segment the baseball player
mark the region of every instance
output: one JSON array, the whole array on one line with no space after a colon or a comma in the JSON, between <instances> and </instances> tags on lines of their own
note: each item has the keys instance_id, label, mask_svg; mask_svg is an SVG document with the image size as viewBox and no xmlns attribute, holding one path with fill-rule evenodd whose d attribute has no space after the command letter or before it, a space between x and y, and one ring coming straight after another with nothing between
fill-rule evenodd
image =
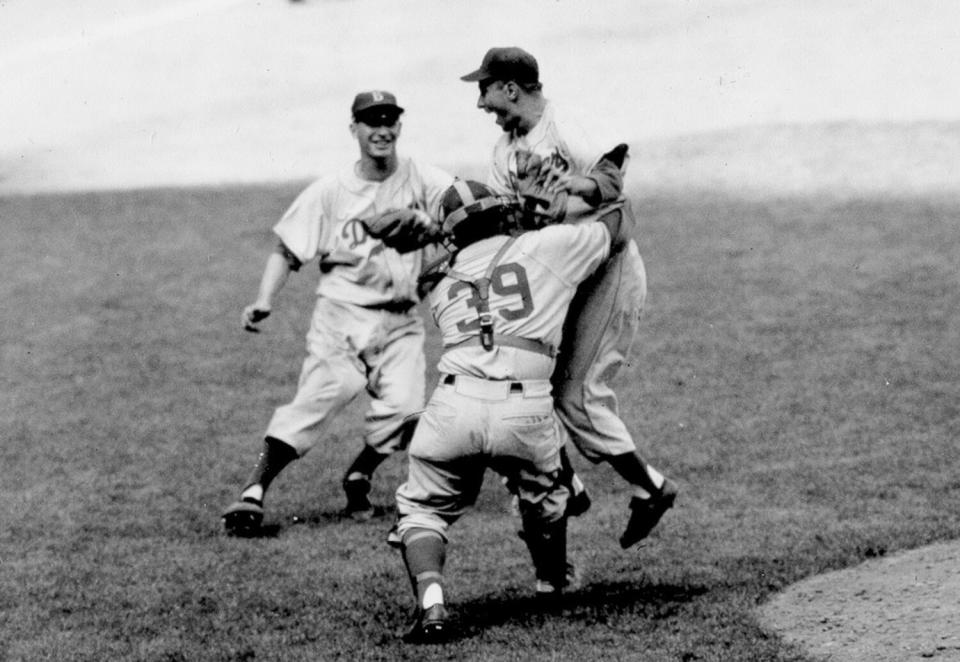
<instances>
[{"instance_id":1,"label":"baseball player","mask_svg":"<svg viewBox=\"0 0 960 662\"><path fill-rule=\"evenodd\" d=\"M511 482L518 496L524 536L535 568L537 596L556 596L574 577L566 558L567 489L560 481L560 451L567 437L554 408L551 380L566 313L578 285L594 273L613 251L623 248L626 216L606 215L601 223L551 225L540 230L507 235L515 227L507 212L513 206L481 183L457 180L444 196L442 205L443 229L455 249L453 260L441 272L428 300L446 350L438 362L440 381L417 425L408 452L408 478L396 492L398 519L395 533L417 601L416 620L406 639L430 642L445 637L447 625L443 578L448 529L478 497L486 467L492 468Z\"/></svg>"},{"instance_id":2,"label":"baseball player","mask_svg":"<svg viewBox=\"0 0 960 662\"><path fill-rule=\"evenodd\" d=\"M317 258L321 275L307 341L307 351L294 400L276 409L269 423L258 460L238 499L221 515L226 532L245 536L257 531L262 521L264 496L272 481L290 462L303 456L318 441L331 418L365 388L372 398L365 415L364 446L348 468L343 481L349 515L358 520L368 519L374 512L368 497L372 473L391 453L405 446L412 431L412 416L422 408L425 395L424 327L414 308L419 300L416 287L422 259L420 252L401 254L368 235L362 222L393 209L429 220L435 217L441 196L454 179L449 173L396 154L403 110L389 91L359 92L353 101L351 131L359 146L359 159L343 172L317 180L303 191L273 228L280 242L268 258L256 300L243 310L242 323L247 330L256 331L260 322L270 314L273 301L292 271Z\"/></svg>"},{"instance_id":3,"label":"baseball player","mask_svg":"<svg viewBox=\"0 0 960 662\"><path fill-rule=\"evenodd\" d=\"M487 183L499 194L513 196L525 208L526 222L535 225L559 222L575 223L610 216L632 217L632 213L622 193L622 177L627 158L627 145L621 145L603 156L578 127L565 120L555 106L543 96L537 60L519 47L490 48L478 69L461 78L479 84L478 108L493 115L503 132L495 146ZM617 398L608 384L623 363L635 335L646 292L645 269L635 241L629 241L626 248L613 257L592 279L582 285L570 309L557 369L553 377L558 412L579 451L592 462L606 461L634 487L628 523L619 541L625 549L644 539L674 502L678 486L647 464L637 451L634 441L618 413ZM575 493L583 488L567 463L564 471Z\"/></svg>"}]
</instances>

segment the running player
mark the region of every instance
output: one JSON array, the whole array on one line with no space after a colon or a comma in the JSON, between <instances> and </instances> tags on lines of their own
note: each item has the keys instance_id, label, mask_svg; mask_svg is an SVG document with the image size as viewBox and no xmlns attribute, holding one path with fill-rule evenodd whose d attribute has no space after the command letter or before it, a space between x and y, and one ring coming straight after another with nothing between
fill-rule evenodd
<instances>
[{"instance_id":1,"label":"running player","mask_svg":"<svg viewBox=\"0 0 960 662\"><path fill-rule=\"evenodd\" d=\"M270 314L274 298L292 271L317 258L321 275L297 392L290 403L275 409L255 466L237 500L222 515L224 527L230 534L249 535L258 531L264 515L263 498L272 481L292 461L301 457L320 439L330 419L365 388L372 397L365 416L364 446L344 474L343 486L347 497L346 514L361 521L374 513L368 497L373 472L391 453L406 446L412 427L412 416L424 406L425 386L424 327L414 308L419 300L416 286L422 258L420 252L401 254L366 234L362 221L392 209L410 209L428 219L435 218L440 198L454 178L445 172L396 154L403 110L393 94L382 90L358 93L353 101L351 131L359 146L359 160L340 173L320 179L305 189L273 228L280 242L267 261L256 300L243 310L242 323L247 330L256 331L259 323Z\"/></svg>"}]
</instances>

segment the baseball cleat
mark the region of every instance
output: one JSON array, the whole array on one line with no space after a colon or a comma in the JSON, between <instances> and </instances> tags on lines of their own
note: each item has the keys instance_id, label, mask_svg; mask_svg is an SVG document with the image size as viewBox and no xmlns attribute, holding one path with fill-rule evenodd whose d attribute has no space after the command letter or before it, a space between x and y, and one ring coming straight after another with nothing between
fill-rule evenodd
<instances>
[{"instance_id":1,"label":"baseball cleat","mask_svg":"<svg viewBox=\"0 0 960 662\"><path fill-rule=\"evenodd\" d=\"M624 532L620 538L621 547L626 549L646 538L656 526L665 512L673 506L678 492L678 485L666 477L659 494L653 497L644 499L634 496L630 503L631 514Z\"/></svg>"},{"instance_id":2,"label":"baseball cleat","mask_svg":"<svg viewBox=\"0 0 960 662\"><path fill-rule=\"evenodd\" d=\"M367 521L373 517L374 513L374 509L369 499L369 494L371 490L371 486L369 478L357 478L353 479L344 479L343 483L343 487L347 500L347 505L343 513L356 521L361 522Z\"/></svg>"},{"instance_id":3,"label":"baseball cleat","mask_svg":"<svg viewBox=\"0 0 960 662\"><path fill-rule=\"evenodd\" d=\"M229 535L247 537L256 534L260 529L264 514L261 501L247 497L230 505L221 516L225 532Z\"/></svg>"},{"instance_id":4,"label":"baseball cleat","mask_svg":"<svg viewBox=\"0 0 960 662\"><path fill-rule=\"evenodd\" d=\"M426 609L417 609L415 621L408 632L403 637L403 641L410 643L438 643L444 641L448 635L448 614L446 608L441 602Z\"/></svg>"}]
</instances>

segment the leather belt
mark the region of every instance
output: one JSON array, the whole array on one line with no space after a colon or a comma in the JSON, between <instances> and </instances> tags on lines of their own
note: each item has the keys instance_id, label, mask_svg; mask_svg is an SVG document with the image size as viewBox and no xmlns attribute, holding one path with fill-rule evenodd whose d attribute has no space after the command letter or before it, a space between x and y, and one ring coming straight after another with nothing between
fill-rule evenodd
<instances>
[{"instance_id":1,"label":"leather belt","mask_svg":"<svg viewBox=\"0 0 960 662\"><path fill-rule=\"evenodd\" d=\"M445 374L441 376L440 383L442 385L446 385L451 386L456 384L457 376L452 374ZM510 393L523 393L524 389L524 386L522 382L512 381L514 382L509 382L509 386L508 388ZM487 380L492 382L497 380Z\"/></svg>"},{"instance_id":2,"label":"leather belt","mask_svg":"<svg viewBox=\"0 0 960 662\"><path fill-rule=\"evenodd\" d=\"M414 308L416 304L410 301L390 301L382 303L368 305L363 307L372 310L379 310L392 313L402 314L407 313Z\"/></svg>"}]
</instances>

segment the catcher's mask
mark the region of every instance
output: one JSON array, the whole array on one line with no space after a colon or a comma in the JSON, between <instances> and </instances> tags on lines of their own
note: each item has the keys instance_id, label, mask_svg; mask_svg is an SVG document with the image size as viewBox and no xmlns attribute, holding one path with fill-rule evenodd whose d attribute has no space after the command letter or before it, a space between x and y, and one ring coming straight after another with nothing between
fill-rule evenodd
<instances>
[{"instance_id":1,"label":"catcher's mask","mask_svg":"<svg viewBox=\"0 0 960 662\"><path fill-rule=\"evenodd\" d=\"M441 200L442 231L458 249L489 237L509 232L511 216L515 206L508 198L499 196L487 186L475 181L458 179L445 192Z\"/></svg>"}]
</instances>

